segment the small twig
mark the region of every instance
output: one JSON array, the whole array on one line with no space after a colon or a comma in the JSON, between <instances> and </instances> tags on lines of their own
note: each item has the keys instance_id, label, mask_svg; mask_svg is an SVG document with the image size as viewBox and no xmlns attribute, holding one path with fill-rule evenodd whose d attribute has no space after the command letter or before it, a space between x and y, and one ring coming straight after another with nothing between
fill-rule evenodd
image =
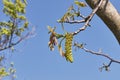
<instances>
[{"instance_id":1,"label":"small twig","mask_svg":"<svg viewBox=\"0 0 120 80\"><path fill-rule=\"evenodd\" d=\"M75 20L73 21L65 21L64 23L74 24L75 23L79 23L77 24L81 23L84 23L86 21L84 20Z\"/></svg>"},{"instance_id":2,"label":"small twig","mask_svg":"<svg viewBox=\"0 0 120 80\"><path fill-rule=\"evenodd\" d=\"M105 57L110 60L110 64L109 62L108 67L110 66L112 62L114 62L120 64L120 61L118 60L113 59L113 58L106 54L104 54L101 52L95 52L91 50L85 49L87 48L82 48L83 50L92 54L101 56Z\"/></svg>"},{"instance_id":3,"label":"small twig","mask_svg":"<svg viewBox=\"0 0 120 80\"><path fill-rule=\"evenodd\" d=\"M17 24L16 19L12 19L14 18L10 19L14 22L13 23L10 36L9 43L9 45L11 45L13 37L14 32L15 30L14 29Z\"/></svg>"},{"instance_id":4,"label":"small twig","mask_svg":"<svg viewBox=\"0 0 120 80\"><path fill-rule=\"evenodd\" d=\"M25 36L20 38L17 42L13 43L12 43L9 45L5 47L0 49L0 51L2 51L12 47L13 46L17 45L18 44L29 37L29 36L33 34L33 32L28 32Z\"/></svg>"},{"instance_id":5,"label":"small twig","mask_svg":"<svg viewBox=\"0 0 120 80\"><path fill-rule=\"evenodd\" d=\"M109 68L112 63L112 61L110 61L108 65L103 63L103 66L98 69L101 71L104 69L107 71L110 71L110 68Z\"/></svg>"},{"instance_id":6,"label":"small twig","mask_svg":"<svg viewBox=\"0 0 120 80\"><path fill-rule=\"evenodd\" d=\"M111 60L108 65L109 68L110 66L111 65L113 61Z\"/></svg>"},{"instance_id":7,"label":"small twig","mask_svg":"<svg viewBox=\"0 0 120 80\"><path fill-rule=\"evenodd\" d=\"M108 65L104 65L103 67L108 66L106 67L110 67L110 66L113 62L116 63L120 64L120 61L118 60L113 59L113 58L106 54L102 53L101 49L97 52L90 50L84 47L86 45L82 44L81 44L74 42L74 45L72 45L78 48L82 49L86 52L96 55L104 57L110 60L109 64Z\"/></svg>"},{"instance_id":8,"label":"small twig","mask_svg":"<svg viewBox=\"0 0 120 80\"><path fill-rule=\"evenodd\" d=\"M78 29L78 30L73 33L73 35L75 35L82 31L86 29L89 24L89 23L97 11L101 5L103 1L104 0L100 0L99 4L94 8L96 9L93 9L92 13L84 20L86 21L83 27Z\"/></svg>"},{"instance_id":9,"label":"small twig","mask_svg":"<svg viewBox=\"0 0 120 80\"><path fill-rule=\"evenodd\" d=\"M86 52L96 55L104 57L110 60L109 64L103 64L103 66L99 68L101 72L103 68L104 69L107 71L110 71L109 67L110 67L113 62L116 63L120 64L120 60L116 60L111 57L110 56L99 51L97 52L95 52L91 50L89 50L83 47L84 48L80 48L82 49Z\"/></svg>"}]
</instances>

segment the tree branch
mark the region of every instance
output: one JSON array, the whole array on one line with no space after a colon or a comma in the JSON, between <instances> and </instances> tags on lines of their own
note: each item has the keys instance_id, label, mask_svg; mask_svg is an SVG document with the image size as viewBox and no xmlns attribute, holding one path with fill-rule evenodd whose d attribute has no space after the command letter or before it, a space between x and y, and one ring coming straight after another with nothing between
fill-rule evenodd
<instances>
[{"instance_id":1,"label":"tree branch","mask_svg":"<svg viewBox=\"0 0 120 80\"><path fill-rule=\"evenodd\" d=\"M108 59L112 62L119 63L120 65L120 61L114 59L108 55L101 52L102 51L95 52L91 50L89 50L86 48L82 48L83 50L92 54L102 56L107 58ZM109 67L111 64L110 62Z\"/></svg>"},{"instance_id":2,"label":"tree branch","mask_svg":"<svg viewBox=\"0 0 120 80\"><path fill-rule=\"evenodd\" d=\"M109 68L113 62L116 63L120 64L120 60L113 59L113 58L106 54L101 52L102 51L95 52L91 50L87 50L89 49L82 47L84 48L80 48L82 49L86 52L96 55L104 57L110 60L111 61L107 64L102 64L104 65L100 68L101 72L103 68L107 71L109 71Z\"/></svg>"},{"instance_id":3,"label":"tree branch","mask_svg":"<svg viewBox=\"0 0 120 80\"><path fill-rule=\"evenodd\" d=\"M26 36L20 37L20 38L17 42L9 44L9 45L2 48L0 50L1 51L5 50L12 47L13 46L17 45L18 44L32 35L33 35L33 31L29 32L25 35Z\"/></svg>"},{"instance_id":4,"label":"tree branch","mask_svg":"<svg viewBox=\"0 0 120 80\"><path fill-rule=\"evenodd\" d=\"M116 63L120 64L120 60L113 59L113 58L108 55L104 53L100 50L98 52L92 51L94 50L90 50L86 48L85 48L84 44L80 44L75 42L73 46L74 46L83 50L86 52L90 53L94 55L101 56L107 58L110 62L106 65L107 64L103 64L103 65L100 69L101 71L104 67L106 71L109 71L109 68L113 62Z\"/></svg>"},{"instance_id":5,"label":"tree branch","mask_svg":"<svg viewBox=\"0 0 120 80\"><path fill-rule=\"evenodd\" d=\"M76 23L80 24L78 23L84 23L85 21L85 19L81 20L77 20L71 21L66 21L63 23L75 24Z\"/></svg>"},{"instance_id":6,"label":"tree branch","mask_svg":"<svg viewBox=\"0 0 120 80\"><path fill-rule=\"evenodd\" d=\"M104 0L102 3L102 4L96 13L102 20L112 32L116 38L120 45L120 16L118 12L115 8L110 1L106 0ZM89 6L93 9L98 5L99 1L100 0L85 0Z\"/></svg>"},{"instance_id":7,"label":"tree branch","mask_svg":"<svg viewBox=\"0 0 120 80\"><path fill-rule=\"evenodd\" d=\"M92 13L86 18L85 19L85 23L83 27L78 29L78 30L73 33L73 35L75 35L84 30L88 27L86 26L89 26L89 23L99 8L102 4L103 0L100 0L100 1L97 6L93 9Z\"/></svg>"}]
</instances>

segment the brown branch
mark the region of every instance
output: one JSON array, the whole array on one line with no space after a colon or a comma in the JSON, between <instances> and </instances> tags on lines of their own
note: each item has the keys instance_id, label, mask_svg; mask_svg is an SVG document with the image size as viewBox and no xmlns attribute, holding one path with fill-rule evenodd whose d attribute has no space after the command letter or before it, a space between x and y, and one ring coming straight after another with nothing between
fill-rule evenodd
<instances>
[{"instance_id":1,"label":"brown branch","mask_svg":"<svg viewBox=\"0 0 120 80\"><path fill-rule=\"evenodd\" d=\"M117 10L116 9L109 0L104 0L102 3L102 4L96 13L102 20L112 32L116 38L120 45L120 16ZM89 6L93 9L94 9L99 1L100 0L85 0Z\"/></svg>"},{"instance_id":2,"label":"brown branch","mask_svg":"<svg viewBox=\"0 0 120 80\"><path fill-rule=\"evenodd\" d=\"M104 69L106 69L104 70L109 71L109 68L113 62L116 63L120 64L120 60L113 59L113 58L106 54L101 52L101 51L96 52L91 50L87 50L89 49L82 47L84 48L80 48L82 49L86 52L90 53L95 55L104 57L110 60L111 61L107 64L103 64L103 66L99 68L101 72L103 68Z\"/></svg>"},{"instance_id":3,"label":"brown branch","mask_svg":"<svg viewBox=\"0 0 120 80\"><path fill-rule=\"evenodd\" d=\"M15 29L16 25L17 27L17 23L16 19L11 18L11 20L13 23L10 36L9 41L9 45L11 45L14 33Z\"/></svg>"},{"instance_id":4,"label":"brown branch","mask_svg":"<svg viewBox=\"0 0 120 80\"><path fill-rule=\"evenodd\" d=\"M114 59L108 55L101 52L102 51L95 52L91 50L85 49L87 48L81 48L86 52L88 52L92 54L102 56L108 59L112 62L114 62L120 64L120 61ZM109 63L109 67L111 64L112 63Z\"/></svg>"},{"instance_id":5,"label":"brown branch","mask_svg":"<svg viewBox=\"0 0 120 80\"><path fill-rule=\"evenodd\" d=\"M85 19L81 20L77 20L71 21L66 21L63 23L75 24L76 23L80 24L78 23L84 23L85 21Z\"/></svg>"},{"instance_id":6,"label":"brown branch","mask_svg":"<svg viewBox=\"0 0 120 80\"><path fill-rule=\"evenodd\" d=\"M84 30L88 27L86 26L89 26L89 23L99 8L102 4L103 0L100 0L100 1L97 6L93 9L92 13L85 19L85 23L83 27L78 29L78 30L73 33L73 35L75 35Z\"/></svg>"},{"instance_id":7,"label":"brown branch","mask_svg":"<svg viewBox=\"0 0 120 80\"><path fill-rule=\"evenodd\" d=\"M18 44L29 37L29 36L33 34L33 31L32 31L30 32L29 32L24 36L20 38L17 42L13 43L9 44L11 45L5 46L5 47L0 49L0 51L1 51L11 48L13 46L17 45Z\"/></svg>"},{"instance_id":8,"label":"brown branch","mask_svg":"<svg viewBox=\"0 0 120 80\"><path fill-rule=\"evenodd\" d=\"M109 71L109 68L113 62L116 63L120 64L120 60L113 59L113 58L108 55L104 53L100 50L98 52L92 51L94 50L90 50L86 48L85 49L85 44L81 44L74 42L74 45L72 46L74 46L85 51L86 52L90 53L94 55L101 56L107 58L110 62L107 64L103 64L102 68L101 66L100 68L101 72L103 68L107 71Z\"/></svg>"},{"instance_id":9,"label":"brown branch","mask_svg":"<svg viewBox=\"0 0 120 80\"><path fill-rule=\"evenodd\" d=\"M103 66L99 68L101 72L103 68L104 69L107 71L109 71L109 68L113 62L116 63L120 64L120 60L113 59L113 58L108 55L101 52L102 51L95 52L91 50L89 50L85 48L80 48L82 49L86 52L96 55L104 57L110 60L111 61L107 64L103 64Z\"/></svg>"}]
</instances>

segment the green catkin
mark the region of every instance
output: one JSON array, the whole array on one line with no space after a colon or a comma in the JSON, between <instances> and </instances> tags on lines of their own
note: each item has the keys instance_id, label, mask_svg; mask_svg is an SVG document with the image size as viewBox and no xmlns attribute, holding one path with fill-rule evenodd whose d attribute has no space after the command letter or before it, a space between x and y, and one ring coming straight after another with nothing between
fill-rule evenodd
<instances>
[{"instance_id":1,"label":"green catkin","mask_svg":"<svg viewBox=\"0 0 120 80\"><path fill-rule=\"evenodd\" d=\"M66 60L71 62L72 64L73 60L72 51L72 46L73 34L69 33L66 34L65 47L65 56Z\"/></svg>"}]
</instances>

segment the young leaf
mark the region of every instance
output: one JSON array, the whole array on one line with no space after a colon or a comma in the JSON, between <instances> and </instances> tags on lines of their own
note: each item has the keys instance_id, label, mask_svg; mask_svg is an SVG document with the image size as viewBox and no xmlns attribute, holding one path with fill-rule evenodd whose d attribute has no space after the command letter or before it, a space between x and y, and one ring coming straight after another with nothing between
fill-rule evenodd
<instances>
[{"instance_id":1,"label":"young leaf","mask_svg":"<svg viewBox=\"0 0 120 80\"><path fill-rule=\"evenodd\" d=\"M80 7L85 7L87 5L83 2L75 1L73 2Z\"/></svg>"}]
</instances>

